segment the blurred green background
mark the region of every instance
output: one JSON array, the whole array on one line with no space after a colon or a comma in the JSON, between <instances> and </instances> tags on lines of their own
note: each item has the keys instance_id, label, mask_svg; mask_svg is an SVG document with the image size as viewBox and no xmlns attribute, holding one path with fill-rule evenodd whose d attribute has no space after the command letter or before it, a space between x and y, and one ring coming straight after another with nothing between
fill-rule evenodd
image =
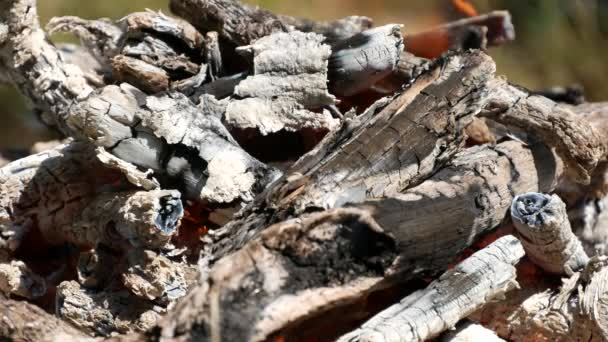
<instances>
[{"instance_id":1,"label":"blurred green background","mask_svg":"<svg viewBox=\"0 0 608 342\"><path fill-rule=\"evenodd\" d=\"M509 80L532 89L541 89L556 85L580 84L585 88L587 99L595 101L608 100L608 0L471 0L480 13L496 9L505 9L511 12L516 30L517 38L515 42L490 50L490 54L495 58L499 73L507 76ZM264 0L250 0L245 1L279 13L328 20L350 15L365 15L374 19L376 25L392 22L405 24L405 32L417 32L449 20L457 19L461 17L453 8L450 0L310 0L306 1ZM0 148L27 148L34 142L52 137L48 130L40 124L23 99L9 86L0 86L0 100L3 105L0 114L2 121L0 128ZM146 9L160 9L168 13L168 0L115 0L93 1L71 0L39 0L39 11L43 25L53 16L74 15L86 18L108 17L117 19L131 12ZM57 41L70 40L65 36L52 37Z\"/></svg>"}]
</instances>

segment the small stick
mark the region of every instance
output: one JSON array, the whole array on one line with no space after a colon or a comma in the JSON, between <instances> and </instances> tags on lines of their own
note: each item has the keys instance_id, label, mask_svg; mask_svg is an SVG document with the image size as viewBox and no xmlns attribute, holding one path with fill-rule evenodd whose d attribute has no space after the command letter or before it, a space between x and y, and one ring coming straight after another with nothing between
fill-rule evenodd
<instances>
[{"instance_id":1,"label":"small stick","mask_svg":"<svg viewBox=\"0 0 608 342\"><path fill-rule=\"evenodd\" d=\"M552 273L571 275L584 267L588 263L589 259L583 248L579 239L573 233L568 218L565 203L556 195L548 195L532 192L520 195L514 198L511 207L511 215L514 224L520 236L527 254L532 261L545 270Z\"/></svg>"}]
</instances>

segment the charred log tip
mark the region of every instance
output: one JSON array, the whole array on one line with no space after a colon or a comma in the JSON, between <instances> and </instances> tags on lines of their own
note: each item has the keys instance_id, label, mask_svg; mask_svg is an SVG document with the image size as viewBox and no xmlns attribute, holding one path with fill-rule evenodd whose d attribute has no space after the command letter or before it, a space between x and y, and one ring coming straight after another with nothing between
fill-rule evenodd
<instances>
[{"instance_id":1,"label":"charred log tip","mask_svg":"<svg viewBox=\"0 0 608 342\"><path fill-rule=\"evenodd\" d=\"M551 201L551 196L539 193L525 193L514 198L511 207L511 213L512 217L521 221L529 226L537 226L542 224L544 220L542 216L548 203Z\"/></svg>"},{"instance_id":2,"label":"charred log tip","mask_svg":"<svg viewBox=\"0 0 608 342\"><path fill-rule=\"evenodd\" d=\"M164 234L169 235L173 234L178 226L184 212L182 202L180 198L172 195L168 195L159 198L160 211L159 210L155 220L156 227Z\"/></svg>"}]
</instances>

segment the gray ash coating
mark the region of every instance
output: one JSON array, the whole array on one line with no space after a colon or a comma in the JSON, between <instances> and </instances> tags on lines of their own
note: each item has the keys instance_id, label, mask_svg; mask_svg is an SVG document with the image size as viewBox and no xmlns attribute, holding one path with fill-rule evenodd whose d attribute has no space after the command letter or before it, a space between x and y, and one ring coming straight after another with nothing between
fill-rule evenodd
<instances>
[{"instance_id":1,"label":"gray ash coating","mask_svg":"<svg viewBox=\"0 0 608 342\"><path fill-rule=\"evenodd\" d=\"M511 206L511 213L512 217L521 221L529 226L538 226L544 223L545 208L552 198L549 195L536 193L526 193L515 197Z\"/></svg>"}]
</instances>

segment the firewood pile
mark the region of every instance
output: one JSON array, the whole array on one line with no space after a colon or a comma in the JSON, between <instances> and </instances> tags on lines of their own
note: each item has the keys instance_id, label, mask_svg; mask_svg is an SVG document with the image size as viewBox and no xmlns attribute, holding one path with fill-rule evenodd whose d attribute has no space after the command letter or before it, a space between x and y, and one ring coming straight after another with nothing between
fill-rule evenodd
<instances>
[{"instance_id":1,"label":"firewood pile","mask_svg":"<svg viewBox=\"0 0 608 342\"><path fill-rule=\"evenodd\" d=\"M453 1L469 17L412 35L400 23L374 27L371 18L356 16L325 22L279 15L232 0L169 0L172 16L149 10L130 14L119 20L88 20L69 16L52 19L43 30L38 20L35 0L0 1L0 80L13 85L28 98L43 122L62 133L66 140L38 145L29 156L5 162L0 177L0 339L27 341L109 340L116 341L419 341L433 339L444 341L603 341L608 339L608 162L608 104L586 102L579 89L559 88L532 91L513 84L498 74L487 49L516 39L510 15L502 10L480 15L464 1ZM52 44L47 37L52 32L71 32L82 44Z\"/></svg>"}]
</instances>

